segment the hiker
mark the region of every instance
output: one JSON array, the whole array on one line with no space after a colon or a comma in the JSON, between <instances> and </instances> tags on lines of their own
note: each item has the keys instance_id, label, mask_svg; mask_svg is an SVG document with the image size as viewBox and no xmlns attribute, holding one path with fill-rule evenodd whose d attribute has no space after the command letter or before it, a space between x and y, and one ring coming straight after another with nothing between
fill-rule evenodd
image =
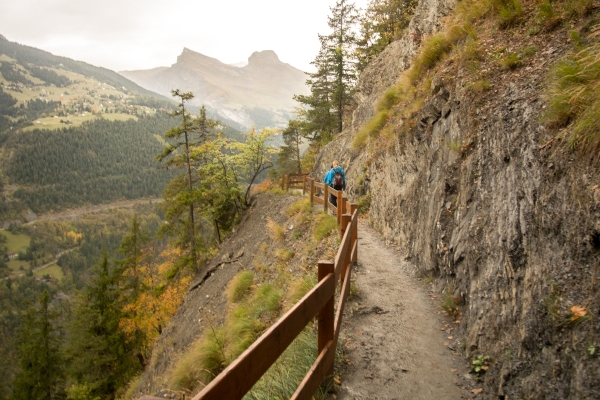
<instances>
[{"instance_id":1,"label":"hiker","mask_svg":"<svg viewBox=\"0 0 600 400\"><path fill-rule=\"evenodd\" d=\"M333 161L331 169L326 174L324 179L324 183L336 190L345 190L346 187L346 183L344 171L339 165L337 161ZM329 200L333 205L337 207L337 198L334 194L330 194Z\"/></svg>"}]
</instances>

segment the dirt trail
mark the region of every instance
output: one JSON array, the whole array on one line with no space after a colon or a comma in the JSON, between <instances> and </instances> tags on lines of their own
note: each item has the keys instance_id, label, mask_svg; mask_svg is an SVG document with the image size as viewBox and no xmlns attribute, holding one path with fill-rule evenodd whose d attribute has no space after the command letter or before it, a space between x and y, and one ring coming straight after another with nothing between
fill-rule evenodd
<instances>
[{"instance_id":1,"label":"dirt trail","mask_svg":"<svg viewBox=\"0 0 600 400\"><path fill-rule=\"evenodd\" d=\"M436 309L436 303L430 299L426 285L413 277L410 265L392 248L385 246L380 236L362 220L359 224L359 248L358 265L354 270L354 276L359 295L348 304L342 334L345 340L339 344L343 350L341 369L342 382L337 395L337 399L457 399L473 397L471 391L473 382L468 375L463 358L449 349L448 336L452 334L440 329L451 322Z\"/></svg>"},{"instance_id":2,"label":"dirt trail","mask_svg":"<svg viewBox=\"0 0 600 400\"><path fill-rule=\"evenodd\" d=\"M71 209L64 210L56 213L52 212L38 215L36 220L35 220L25 224L28 225L33 224L38 221L48 220L52 221L69 220L77 219L80 216L85 214L94 213L120 208L132 208L139 204L146 204L150 203L154 204L161 203L165 200L161 199L151 198L142 198L142 199L118 201L106 204L93 205Z\"/></svg>"}]
</instances>

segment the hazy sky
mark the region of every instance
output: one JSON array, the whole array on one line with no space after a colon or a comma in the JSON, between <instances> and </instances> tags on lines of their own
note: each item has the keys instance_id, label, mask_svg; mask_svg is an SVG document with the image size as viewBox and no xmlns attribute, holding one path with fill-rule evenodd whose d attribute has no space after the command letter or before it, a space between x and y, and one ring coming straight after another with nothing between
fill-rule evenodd
<instances>
[{"instance_id":1,"label":"hazy sky","mask_svg":"<svg viewBox=\"0 0 600 400\"><path fill-rule=\"evenodd\" d=\"M334 0L126 0L0 0L0 31L8 40L118 71L125 70L146 69L173 64L184 47L218 59L226 63L244 62L254 51L274 50L281 60L305 71L311 69L310 62L314 59L319 47L317 33L329 34L327 23L329 8L335 4ZM356 0L356 6L364 8L369 0Z\"/></svg>"}]
</instances>

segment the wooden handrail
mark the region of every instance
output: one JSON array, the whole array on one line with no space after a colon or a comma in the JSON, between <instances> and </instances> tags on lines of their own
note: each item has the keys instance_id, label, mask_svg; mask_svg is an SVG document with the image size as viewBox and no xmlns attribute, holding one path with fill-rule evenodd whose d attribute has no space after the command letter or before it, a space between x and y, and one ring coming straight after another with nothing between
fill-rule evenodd
<instances>
[{"instance_id":1,"label":"wooden handrail","mask_svg":"<svg viewBox=\"0 0 600 400\"><path fill-rule=\"evenodd\" d=\"M304 195L308 185L311 204L316 202L324 205L324 212L331 206L338 216L338 224L340 228L341 243L334 261L319 261L318 265L319 283L276 322L241 355L207 385L193 400L208 399L241 399L263 375L313 318L318 315L318 354L315 362L293 395L292 399L311 399L316 389L320 386L329 387L332 383L334 356L341 328L344 307L350 289L351 265L356 262L358 242L358 213L356 205L347 202L341 191L336 191L302 174L302 189ZM290 177L295 175L283 175L282 180L282 190L287 183L287 190L295 182ZM340 294L335 315L334 308L335 288L340 281ZM330 190L338 198L338 208L329 203L328 194ZM316 188L322 189L323 198L316 196Z\"/></svg>"}]
</instances>

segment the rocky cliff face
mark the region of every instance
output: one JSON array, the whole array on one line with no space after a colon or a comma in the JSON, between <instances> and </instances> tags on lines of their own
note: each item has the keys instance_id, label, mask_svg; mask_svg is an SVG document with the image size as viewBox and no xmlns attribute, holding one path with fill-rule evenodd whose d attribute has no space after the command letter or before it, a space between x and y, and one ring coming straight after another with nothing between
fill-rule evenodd
<instances>
[{"instance_id":1,"label":"rocky cliff face","mask_svg":"<svg viewBox=\"0 0 600 400\"><path fill-rule=\"evenodd\" d=\"M490 356L490 368L483 377L484 398L600 398L600 362L596 355L600 344L600 298L597 280L600 244L600 173L587 157L568 151L538 119L545 107L543 93L548 67L565 52L565 33L537 37L538 55L532 63L518 72L500 71L491 78L491 90L481 93L467 90L468 72L450 61L443 63L432 82L432 94L417 117L417 125L407 135L398 130L393 147L384 152L375 145L370 150L352 151L351 142L358 128L374 114L376 101L410 64L419 44L417 29L425 36L440 29L441 18L452 9L453 2L422 0L406 36L391 45L361 74L353 121L342 134L322 151L312 175L322 177L332 159L338 159L347 172L349 198L355 200L371 196L369 218L388 240L399 243L419 275L433 277L436 289L450 300L458 303L461 311L459 337L453 347L462 348L467 359L482 355ZM584 307L588 313L583 319L576 319L572 306Z\"/></svg>"},{"instance_id":2,"label":"rocky cliff face","mask_svg":"<svg viewBox=\"0 0 600 400\"><path fill-rule=\"evenodd\" d=\"M293 94L305 94L309 91L305 84L306 74L286 63L281 62L275 52L268 50L253 53L249 58L247 66L239 67L225 64L215 59L185 48L172 67L161 67L149 70L135 71L122 71L122 75L148 89L170 97L171 90L177 88L195 93L191 104L199 106L203 104L210 110L241 129L268 127L284 127L291 116L291 112L296 104L293 98Z\"/></svg>"}]
</instances>

